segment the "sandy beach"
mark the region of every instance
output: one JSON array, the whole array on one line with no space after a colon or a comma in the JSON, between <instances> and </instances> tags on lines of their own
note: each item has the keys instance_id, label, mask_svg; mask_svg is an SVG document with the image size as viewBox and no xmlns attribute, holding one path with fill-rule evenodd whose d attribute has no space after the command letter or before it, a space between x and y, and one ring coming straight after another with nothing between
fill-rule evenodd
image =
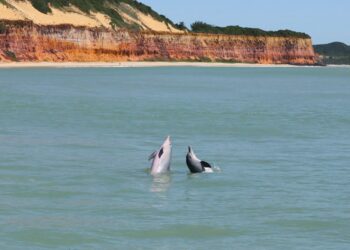
<instances>
[{"instance_id":1,"label":"sandy beach","mask_svg":"<svg viewBox=\"0 0 350 250\"><path fill-rule=\"evenodd\" d=\"M105 68L122 67L126 67L130 68L135 67L241 67L258 68L277 67L281 68L290 67L307 67L305 66L301 66L282 64L257 64L235 63L218 63L196 62L112 62L114 63L106 62L49 62L13 62L9 63L0 63L0 68L63 68L76 68L74 67L82 68L89 67L100 68L107 67ZM315 67L313 66L306 66L309 67Z\"/></svg>"}]
</instances>

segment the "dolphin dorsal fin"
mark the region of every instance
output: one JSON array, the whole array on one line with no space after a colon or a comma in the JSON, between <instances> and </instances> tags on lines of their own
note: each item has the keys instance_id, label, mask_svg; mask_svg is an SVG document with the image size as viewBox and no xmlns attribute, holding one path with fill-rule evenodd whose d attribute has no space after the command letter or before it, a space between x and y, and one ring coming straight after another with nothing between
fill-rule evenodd
<instances>
[{"instance_id":1,"label":"dolphin dorsal fin","mask_svg":"<svg viewBox=\"0 0 350 250\"><path fill-rule=\"evenodd\" d=\"M157 154L157 151L154 151L149 157L148 159L149 161L155 158Z\"/></svg>"},{"instance_id":2,"label":"dolphin dorsal fin","mask_svg":"<svg viewBox=\"0 0 350 250\"><path fill-rule=\"evenodd\" d=\"M208 163L204 161L201 161L201 166L204 168L212 168L212 166Z\"/></svg>"}]
</instances>

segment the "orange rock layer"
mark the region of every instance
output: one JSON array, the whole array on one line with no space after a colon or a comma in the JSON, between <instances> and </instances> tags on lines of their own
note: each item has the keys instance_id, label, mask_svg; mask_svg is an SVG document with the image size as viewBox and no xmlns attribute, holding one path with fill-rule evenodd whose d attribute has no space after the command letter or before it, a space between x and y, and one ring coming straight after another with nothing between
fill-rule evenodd
<instances>
[{"instance_id":1,"label":"orange rock layer","mask_svg":"<svg viewBox=\"0 0 350 250\"><path fill-rule=\"evenodd\" d=\"M95 62L140 61L209 61L255 63L266 64L287 64L312 65L316 63L316 57L312 45L311 39L275 37L232 36L228 35L155 33L135 32L124 30L115 31L99 28L74 27L70 25L48 26L40 26L24 21L8 21L0 23L0 61L30 61L39 62L43 61L56 62Z\"/></svg>"}]
</instances>

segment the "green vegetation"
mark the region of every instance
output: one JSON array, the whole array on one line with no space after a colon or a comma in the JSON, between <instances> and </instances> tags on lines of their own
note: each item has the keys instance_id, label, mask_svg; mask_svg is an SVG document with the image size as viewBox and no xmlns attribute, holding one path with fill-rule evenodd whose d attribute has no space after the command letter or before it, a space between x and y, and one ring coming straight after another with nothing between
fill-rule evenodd
<instances>
[{"instance_id":1,"label":"green vegetation","mask_svg":"<svg viewBox=\"0 0 350 250\"><path fill-rule=\"evenodd\" d=\"M178 23L177 23L174 25L177 29L182 30L188 30L188 29L185 24L184 22L180 22Z\"/></svg>"},{"instance_id":2,"label":"green vegetation","mask_svg":"<svg viewBox=\"0 0 350 250\"><path fill-rule=\"evenodd\" d=\"M350 57L350 46L340 42L335 42L331 43L322 45L315 45L314 47L316 52L323 55L334 56L340 56L349 55Z\"/></svg>"},{"instance_id":3,"label":"green vegetation","mask_svg":"<svg viewBox=\"0 0 350 250\"><path fill-rule=\"evenodd\" d=\"M4 52L5 56L7 57L12 61L18 61L18 60L14 52L7 50L5 51Z\"/></svg>"},{"instance_id":4,"label":"green vegetation","mask_svg":"<svg viewBox=\"0 0 350 250\"><path fill-rule=\"evenodd\" d=\"M263 36L286 37L309 38L310 38L310 36L304 33L289 30L269 31L265 31L261 29L253 28L246 28L238 26L231 26L223 27L215 26L202 22L196 22L191 25L192 32L199 33L223 34L232 35L240 35L259 36Z\"/></svg>"},{"instance_id":5,"label":"green vegetation","mask_svg":"<svg viewBox=\"0 0 350 250\"><path fill-rule=\"evenodd\" d=\"M2 22L0 22L0 35L3 34L5 34L7 30L7 29L6 25Z\"/></svg>"},{"instance_id":6,"label":"green vegetation","mask_svg":"<svg viewBox=\"0 0 350 250\"><path fill-rule=\"evenodd\" d=\"M35 8L41 12L46 14L50 12L51 12L51 10L48 5L48 2L45 0L31 0L31 2L34 8Z\"/></svg>"},{"instance_id":7,"label":"green vegetation","mask_svg":"<svg viewBox=\"0 0 350 250\"><path fill-rule=\"evenodd\" d=\"M321 45L316 45L314 46L315 52L321 55L322 61L325 64L350 64L350 46L340 42L333 42L333 43Z\"/></svg>"}]
</instances>

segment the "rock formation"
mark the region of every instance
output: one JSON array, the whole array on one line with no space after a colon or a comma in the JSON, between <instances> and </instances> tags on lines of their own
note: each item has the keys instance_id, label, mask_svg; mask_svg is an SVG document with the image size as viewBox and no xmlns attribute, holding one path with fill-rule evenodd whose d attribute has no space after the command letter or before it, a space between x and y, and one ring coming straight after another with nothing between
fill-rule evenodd
<instances>
[{"instance_id":1,"label":"rock formation","mask_svg":"<svg viewBox=\"0 0 350 250\"><path fill-rule=\"evenodd\" d=\"M97 21L84 26L70 23L64 25L64 20L60 23L43 24L34 20L13 7L15 2L11 0L12 7L5 7L0 3L3 8L13 12L11 16L8 12L6 17L12 17L7 19L0 15L0 62L15 61L85 62L102 61L108 62L123 61L206 61L229 62L257 63L312 65L316 63L316 59L311 39L307 38L264 36L250 36L194 33L178 30L171 24L153 19L153 23L146 18L130 20L126 17L129 22L138 23L139 29L129 29L125 27L111 27L104 21L107 16L97 18L98 13L91 14L86 17ZM48 18L54 14L47 14Z\"/></svg>"}]
</instances>

